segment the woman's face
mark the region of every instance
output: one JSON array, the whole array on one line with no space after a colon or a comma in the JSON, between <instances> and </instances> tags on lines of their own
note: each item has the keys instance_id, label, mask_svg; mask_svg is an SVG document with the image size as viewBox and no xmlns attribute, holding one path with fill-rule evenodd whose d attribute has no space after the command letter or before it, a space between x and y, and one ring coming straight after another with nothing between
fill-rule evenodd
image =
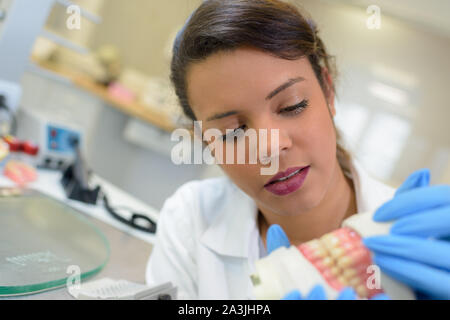
<instances>
[{"instance_id":1,"label":"woman's face","mask_svg":"<svg viewBox=\"0 0 450 320\"><path fill-rule=\"evenodd\" d=\"M222 164L221 167L237 186L255 200L259 208L280 215L295 215L310 210L320 203L337 175L338 165L336 157L336 135L332 117L335 113L333 104L334 96L329 97L330 107L307 57L296 60L285 60L251 48L243 48L232 51L216 53L205 60L190 66L187 76L188 94L189 102L198 120L202 122L202 131L216 127L225 135L227 129L268 129L268 150L271 155L279 155L279 170L286 179L271 181L276 175L262 175L260 169L268 166L261 163L229 164ZM277 147L270 138L271 129L279 129L279 142ZM232 143L233 138L223 144ZM246 143L247 152L249 147Z\"/></svg>"}]
</instances>

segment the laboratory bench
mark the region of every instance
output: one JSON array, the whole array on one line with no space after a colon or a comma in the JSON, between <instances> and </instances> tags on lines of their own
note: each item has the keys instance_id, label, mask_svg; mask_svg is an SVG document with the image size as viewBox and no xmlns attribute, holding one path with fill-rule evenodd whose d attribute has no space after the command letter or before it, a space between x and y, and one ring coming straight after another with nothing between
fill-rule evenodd
<instances>
[{"instance_id":1,"label":"laboratory bench","mask_svg":"<svg viewBox=\"0 0 450 320\"><path fill-rule=\"evenodd\" d=\"M145 273L146 265L154 243L155 235L134 229L115 219L100 205L90 205L67 199L64 191L60 182L61 172L41 169L38 172L38 179L28 187L46 194L84 213L86 219L99 229L108 240L110 251L109 260L101 271L82 282L104 278L121 279L143 284L145 283ZM112 205L117 206L127 206L137 212L147 214L153 221L157 221L158 211L137 199L98 176L92 176L92 182L100 186L108 196ZM59 288L34 294L4 298L0 299L53 300L75 299L69 293L66 286ZM2 175L0 179L0 187L14 187L14 183Z\"/></svg>"}]
</instances>

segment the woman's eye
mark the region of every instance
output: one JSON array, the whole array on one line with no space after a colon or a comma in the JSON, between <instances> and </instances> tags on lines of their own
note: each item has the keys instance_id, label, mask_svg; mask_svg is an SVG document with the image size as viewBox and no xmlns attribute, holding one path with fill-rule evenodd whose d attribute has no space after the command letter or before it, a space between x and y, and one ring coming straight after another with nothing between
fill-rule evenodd
<instances>
[{"instance_id":1,"label":"woman's eye","mask_svg":"<svg viewBox=\"0 0 450 320\"><path fill-rule=\"evenodd\" d=\"M280 112L282 114L289 116L293 116L298 114L304 110L309 104L309 101L307 100L303 100L303 101L295 105L281 109Z\"/></svg>"},{"instance_id":2,"label":"woman's eye","mask_svg":"<svg viewBox=\"0 0 450 320\"><path fill-rule=\"evenodd\" d=\"M222 136L223 140L224 141L225 141L231 138L239 137L241 133L243 133L246 127L246 125L243 125L233 130L227 130L228 133Z\"/></svg>"}]
</instances>

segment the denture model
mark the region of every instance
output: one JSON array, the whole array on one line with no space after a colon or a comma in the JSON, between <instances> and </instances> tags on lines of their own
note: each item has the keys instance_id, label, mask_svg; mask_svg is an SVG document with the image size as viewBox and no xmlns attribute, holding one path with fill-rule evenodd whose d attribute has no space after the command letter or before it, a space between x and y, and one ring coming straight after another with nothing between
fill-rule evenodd
<instances>
[{"instance_id":1,"label":"denture model","mask_svg":"<svg viewBox=\"0 0 450 320\"><path fill-rule=\"evenodd\" d=\"M415 295L410 288L386 275L372 261L372 253L363 245L362 238L378 235L388 234L392 223L379 223L372 220L373 213L359 213L343 221L342 228L300 245L288 248L282 247L274 251L270 255L255 262L255 272L250 276L254 287L254 295L257 300L270 299L280 299L289 292L295 289L299 290L302 296L306 296L315 285L322 284L328 299L335 299L344 287L353 287L360 299L369 299L379 293L385 293L392 299L404 300L409 299L415 299Z\"/></svg>"}]
</instances>

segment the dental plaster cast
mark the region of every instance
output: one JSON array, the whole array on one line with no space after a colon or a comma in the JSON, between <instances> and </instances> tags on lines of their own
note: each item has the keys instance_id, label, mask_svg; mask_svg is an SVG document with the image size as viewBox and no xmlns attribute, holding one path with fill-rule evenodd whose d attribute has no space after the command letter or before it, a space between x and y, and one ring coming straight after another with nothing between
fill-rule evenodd
<instances>
[{"instance_id":1,"label":"dental plaster cast","mask_svg":"<svg viewBox=\"0 0 450 320\"><path fill-rule=\"evenodd\" d=\"M306 295L316 284L322 284L329 299L335 299L343 288L349 286L353 287L360 298L370 298L377 294L385 292L391 299L415 299L415 295L411 289L381 272L379 267L373 264L371 252L362 244L362 238L389 233L392 223L380 223L372 221L373 213L360 213L345 220L341 228L325 235L319 239L315 239L297 246L279 248L266 257L257 261L255 265L255 272L251 276L254 287L254 294L256 299L280 299L287 293L295 289L299 290L302 295Z\"/></svg>"}]
</instances>

